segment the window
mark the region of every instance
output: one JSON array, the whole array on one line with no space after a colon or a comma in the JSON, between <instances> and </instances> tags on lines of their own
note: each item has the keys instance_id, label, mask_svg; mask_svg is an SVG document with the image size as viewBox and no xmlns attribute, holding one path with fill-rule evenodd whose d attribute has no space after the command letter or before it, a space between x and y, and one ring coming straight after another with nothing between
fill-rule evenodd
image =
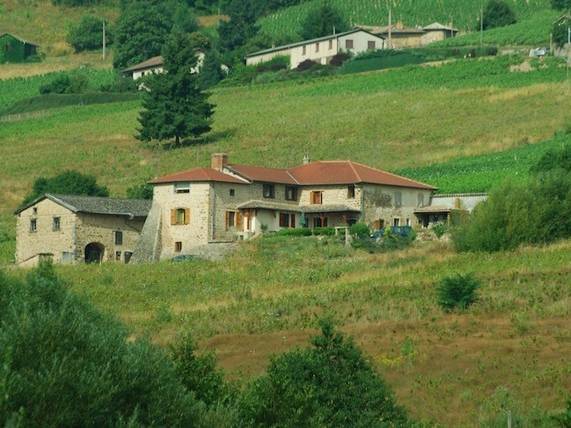
<instances>
[{"instance_id":1,"label":"window","mask_svg":"<svg viewBox=\"0 0 571 428\"><path fill-rule=\"evenodd\" d=\"M347 193L347 198L350 199L354 199L355 197L355 185L353 184L349 185L348 184Z\"/></svg>"},{"instance_id":2,"label":"window","mask_svg":"<svg viewBox=\"0 0 571 428\"><path fill-rule=\"evenodd\" d=\"M424 193L418 193L417 198L417 207L423 207L424 205Z\"/></svg>"},{"instance_id":3,"label":"window","mask_svg":"<svg viewBox=\"0 0 571 428\"><path fill-rule=\"evenodd\" d=\"M297 199L297 188L293 186L286 186L285 191L285 199L289 201L296 201Z\"/></svg>"},{"instance_id":4,"label":"window","mask_svg":"<svg viewBox=\"0 0 571 428\"><path fill-rule=\"evenodd\" d=\"M327 217L314 217L313 222L313 224L315 228L320 227L327 227L328 223L328 221Z\"/></svg>"},{"instance_id":5,"label":"window","mask_svg":"<svg viewBox=\"0 0 571 428\"><path fill-rule=\"evenodd\" d=\"M38 209L39 208L35 207L33 209L33 214L36 215L38 214Z\"/></svg>"},{"instance_id":6,"label":"window","mask_svg":"<svg viewBox=\"0 0 571 428\"><path fill-rule=\"evenodd\" d=\"M227 211L226 214L226 229L231 228L236 226L236 212L232 211Z\"/></svg>"},{"instance_id":7,"label":"window","mask_svg":"<svg viewBox=\"0 0 571 428\"><path fill-rule=\"evenodd\" d=\"M302 48L302 55L306 55L306 47L305 44Z\"/></svg>"},{"instance_id":8,"label":"window","mask_svg":"<svg viewBox=\"0 0 571 428\"><path fill-rule=\"evenodd\" d=\"M53 217L52 224L52 230L55 231L60 231L61 226L61 222L60 217Z\"/></svg>"},{"instance_id":9,"label":"window","mask_svg":"<svg viewBox=\"0 0 571 428\"><path fill-rule=\"evenodd\" d=\"M333 39L329 40L329 50L332 50L333 48L333 40L331 40Z\"/></svg>"},{"instance_id":10,"label":"window","mask_svg":"<svg viewBox=\"0 0 571 428\"><path fill-rule=\"evenodd\" d=\"M171 210L171 225L188 225L190 220L190 209L186 208L179 208Z\"/></svg>"},{"instance_id":11,"label":"window","mask_svg":"<svg viewBox=\"0 0 571 428\"><path fill-rule=\"evenodd\" d=\"M315 51L316 53L319 52L320 44L318 41L315 45Z\"/></svg>"},{"instance_id":12,"label":"window","mask_svg":"<svg viewBox=\"0 0 571 428\"><path fill-rule=\"evenodd\" d=\"M131 258L133 253L128 251L124 253L124 263L127 264L130 262Z\"/></svg>"},{"instance_id":13,"label":"window","mask_svg":"<svg viewBox=\"0 0 571 428\"><path fill-rule=\"evenodd\" d=\"M182 252L182 242L178 241L176 242L175 243L175 252L179 253Z\"/></svg>"},{"instance_id":14,"label":"window","mask_svg":"<svg viewBox=\"0 0 571 428\"><path fill-rule=\"evenodd\" d=\"M322 204L323 202L322 192L320 191L314 191L312 192L311 193L311 204Z\"/></svg>"},{"instance_id":15,"label":"window","mask_svg":"<svg viewBox=\"0 0 571 428\"><path fill-rule=\"evenodd\" d=\"M235 195L235 189L229 189L229 195L232 197L236 196Z\"/></svg>"},{"instance_id":16,"label":"window","mask_svg":"<svg viewBox=\"0 0 571 428\"><path fill-rule=\"evenodd\" d=\"M275 185L271 184L264 184L263 187L263 197L266 198L271 198L271 199L275 198Z\"/></svg>"},{"instance_id":17,"label":"window","mask_svg":"<svg viewBox=\"0 0 571 428\"><path fill-rule=\"evenodd\" d=\"M180 194L186 193L186 194L190 193L190 183L175 183L174 187L175 191L175 193Z\"/></svg>"},{"instance_id":18,"label":"window","mask_svg":"<svg viewBox=\"0 0 571 428\"><path fill-rule=\"evenodd\" d=\"M121 255L122 255L121 251L116 251L115 254L115 260L117 261L121 261Z\"/></svg>"},{"instance_id":19,"label":"window","mask_svg":"<svg viewBox=\"0 0 571 428\"><path fill-rule=\"evenodd\" d=\"M31 219L30 222L30 232L37 232L37 220L35 219Z\"/></svg>"},{"instance_id":20,"label":"window","mask_svg":"<svg viewBox=\"0 0 571 428\"><path fill-rule=\"evenodd\" d=\"M395 192L394 195L394 207L397 208L401 207L402 205L402 193L400 192Z\"/></svg>"},{"instance_id":21,"label":"window","mask_svg":"<svg viewBox=\"0 0 571 428\"><path fill-rule=\"evenodd\" d=\"M279 220L279 226L282 228L295 228L295 214L284 213L280 213Z\"/></svg>"},{"instance_id":22,"label":"window","mask_svg":"<svg viewBox=\"0 0 571 428\"><path fill-rule=\"evenodd\" d=\"M353 49L354 47L354 43L352 39L348 39L345 41L346 49Z\"/></svg>"},{"instance_id":23,"label":"window","mask_svg":"<svg viewBox=\"0 0 571 428\"><path fill-rule=\"evenodd\" d=\"M399 227L400 225L400 218L396 218L396 216L393 220L393 226L395 227Z\"/></svg>"},{"instance_id":24,"label":"window","mask_svg":"<svg viewBox=\"0 0 571 428\"><path fill-rule=\"evenodd\" d=\"M374 41L368 41L368 50L375 50L376 48L376 42Z\"/></svg>"},{"instance_id":25,"label":"window","mask_svg":"<svg viewBox=\"0 0 571 428\"><path fill-rule=\"evenodd\" d=\"M115 231L114 233L114 237L115 245L123 245L123 232L121 231Z\"/></svg>"},{"instance_id":26,"label":"window","mask_svg":"<svg viewBox=\"0 0 571 428\"><path fill-rule=\"evenodd\" d=\"M406 221L406 226L410 227L411 226L411 222L410 218L407 218Z\"/></svg>"}]
</instances>

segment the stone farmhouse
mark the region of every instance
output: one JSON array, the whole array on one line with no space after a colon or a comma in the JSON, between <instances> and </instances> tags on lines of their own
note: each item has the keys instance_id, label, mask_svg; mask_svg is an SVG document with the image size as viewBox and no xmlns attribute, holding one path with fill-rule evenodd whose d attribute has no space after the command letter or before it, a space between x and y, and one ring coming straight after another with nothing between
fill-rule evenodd
<instances>
[{"instance_id":1,"label":"stone farmhouse","mask_svg":"<svg viewBox=\"0 0 571 428\"><path fill-rule=\"evenodd\" d=\"M155 56L147 60L122 70L123 75L131 77L133 80L137 80L145 76L164 72L164 61L162 56ZM199 73L204 63L205 55L203 52L197 52L197 65L191 69L191 73Z\"/></svg>"},{"instance_id":2,"label":"stone farmhouse","mask_svg":"<svg viewBox=\"0 0 571 428\"><path fill-rule=\"evenodd\" d=\"M288 228L345 227L361 220L378 229L387 226L419 226L416 210L429 205L435 187L350 161L326 161L308 162L293 168L269 168L229 163L227 154L214 154L210 168L198 168L161 177L152 182L154 188L153 205L143 229L142 237L134 256L135 261L151 261L171 258L178 255L197 254L208 245L250 238L264 232L270 232Z\"/></svg>"},{"instance_id":3,"label":"stone farmhouse","mask_svg":"<svg viewBox=\"0 0 571 428\"><path fill-rule=\"evenodd\" d=\"M55 263L70 264L81 262L92 262L113 261L128 263L134 251L151 205L151 201L141 200L128 200L94 197L57 195L47 194L16 210L17 222L16 264L23 267L36 265L41 259L49 259Z\"/></svg>"},{"instance_id":4,"label":"stone farmhouse","mask_svg":"<svg viewBox=\"0 0 571 428\"><path fill-rule=\"evenodd\" d=\"M452 27L443 25L437 22L424 27L412 27L408 28L399 23L390 26L373 26L359 25L357 27L384 38L387 42L387 48L401 49L408 48L413 48L425 46L431 43L444 40L451 37L455 37L458 33L457 29Z\"/></svg>"},{"instance_id":5,"label":"stone farmhouse","mask_svg":"<svg viewBox=\"0 0 571 428\"><path fill-rule=\"evenodd\" d=\"M350 31L276 47L260 51L247 55L246 60L246 65L254 65L269 61L278 56L286 56L290 58L290 69L297 68L300 63L309 60L325 65L337 54L341 52L345 52L357 54L372 50L385 49L385 39L378 35L373 34L361 28L357 28Z\"/></svg>"}]
</instances>

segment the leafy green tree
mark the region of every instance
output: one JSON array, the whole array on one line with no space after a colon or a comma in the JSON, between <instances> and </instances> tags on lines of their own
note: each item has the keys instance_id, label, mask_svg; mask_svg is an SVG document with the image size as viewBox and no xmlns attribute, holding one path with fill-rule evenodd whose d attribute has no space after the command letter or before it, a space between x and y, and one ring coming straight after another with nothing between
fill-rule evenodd
<instances>
[{"instance_id":1,"label":"leafy green tree","mask_svg":"<svg viewBox=\"0 0 571 428\"><path fill-rule=\"evenodd\" d=\"M557 46L562 47L569 42L569 35L568 33L571 26L571 18L565 18L567 19L560 20L554 23L552 33L553 31L553 40Z\"/></svg>"},{"instance_id":2,"label":"leafy green tree","mask_svg":"<svg viewBox=\"0 0 571 428\"><path fill-rule=\"evenodd\" d=\"M321 324L321 335L312 338L312 347L308 349L300 349L285 353L273 359L266 374L253 382L246 391L239 403L242 421L246 426L289 427L338 427L345 426L362 427L403 426L408 422L404 411L396 404L392 393L352 341L335 330L330 322L324 320Z\"/></svg>"},{"instance_id":3,"label":"leafy green tree","mask_svg":"<svg viewBox=\"0 0 571 428\"><path fill-rule=\"evenodd\" d=\"M306 40L320 37L332 34L335 32L341 32L349 30L349 25L345 19L338 10L326 3L324 3L319 6L308 13L302 25L301 36Z\"/></svg>"},{"instance_id":4,"label":"leafy green tree","mask_svg":"<svg viewBox=\"0 0 571 428\"><path fill-rule=\"evenodd\" d=\"M134 186L127 189L127 197L130 199L142 199L151 200L153 197L153 185L146 183L140 185Z\"/></svg>"},{"instance_id":5,"label":"leafy green tree","mask_svg":"<svg viewBox=\"0 0 571 428\"><path fill-rule=\"evenodd\" d=\"M91 305L69 291L56 275L50 264L42 264L39 268L29 273L24 281L0 274L0 384L0 420L5 426L88 427L129 426L207 426L202 421L205 405L199 402L179 379L175 366L166 353L143 340L130 341L126 330L115 321L101 314Z\"/></svg>"},{"instance_id":6,"label":"leafy green tree","mask_svg":"<svg viewBox=\"0 0 571 428\"><path fill-rule=\"evenodd\" d=\"M486 30L494 28L501 27L513 24L517 22L515 12L509 4L503 0L489 0L483 12L483 28Z\"/></svg>"},{"instance_id":7,"label":"leafy green tree","mask_svg":"<svg viewBox=\"0 0 571 428\"><path fill-rule=\"evenodd\" d=\"M571 0L551 0L551 5L553 9L558 10L571 10Z\"/></svg>"},{"instance_id":8,"label":"leafy green tree","mask_svg":"<svg viewBox=\"0 0 571 428\"><path fill-rule=\"evenodd\" d=\"M212 50L205 54L204 62L199 76L199 80L202 86L202 87L206 88L214 86L226 77L226 76L222 69L222 64L216 51Z\"/></svg>"},{"instance_id":9,"label":"leafy green tree","mask_svg":"<svg viewBox=\"0 0 571 428\"><path fill-rule=\"evenodd\" d=\"M230 20L220 22L218 29L221 49L225 52L235 51L239 48L243 47L246 43L258 33L259 29L255 22L259 16L259 9L256 0L232 0L227 8L227 13L229 16Z\"/></svg>"},{"instance_id":10,"label":"leafy green tree","mask_svg":"<svg viewBox=\"0 0 571 428\"><path fill-rule=\"evenodd\" d=\"M23 202L25 204L30 202L46 193L58 194L75 195L98 196L105 197L109 196L109 190L104 186L98 185L95 177L90 175L85 175L76 171L69 170L51 178L39 177L34 181L31 193L27 195Z\"/></svg>"},{"instance_id":11,"label":"leafy green tree","mask_svg":"<svg viewBox=\"0 0 571 428\"><path fill-rule=\"evenodd\" d=\"M79 52L87 50L92 50L102 48L102 33L104 20L102 18L91 15L84 15L77 25L71 27L67 37L67 42L74 48L75 52ZM112 40L112 34L107 22L106 25L106 39L108 44L111 44Z\"/></svg>"},{"instance_id":12,"label":"leafy green tree","mask_svg":"<svg viewBox=\"0 0 571 428\"><path fill-rule=\"evenodd\" d=\"M114 68L123 68L143 61L160 54L162 48L170 33L173 24L170 15L165 15L160 7L152 0L141 0L128 3L124 8L116 25L115 34L115 45Z\"/></svg>"},{"instance_id":13,"label":"leafy green tree","mask_svg":"<svg viewBox=\"0 0 571 428\"><path fill-rule=\"evenodd\" d=\"M165 73L152 76L145 83L148 89L143 100L143 110L140 114L139 121L141 126L137 138L146 142L157 140L161 141L173 139L177 145L184 139L191 137L196 138L211 130L210 124L214 106L208 102L209 94L201 88L198 74L191 71L197 66L197 56L189 35L182 33L176 33L171 36L163 51Z\"/></svg>"}]
</instances>

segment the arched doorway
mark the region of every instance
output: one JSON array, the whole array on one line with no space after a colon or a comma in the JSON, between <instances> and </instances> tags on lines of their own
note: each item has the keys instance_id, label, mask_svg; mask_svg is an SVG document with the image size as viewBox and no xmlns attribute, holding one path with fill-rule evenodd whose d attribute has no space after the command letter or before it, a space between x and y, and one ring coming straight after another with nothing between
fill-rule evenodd
<instances>
[{"instance_id":1,"label":"arched doorway","mask_svg":"<svg viewBox=\"0 0 571 428\"><path fill-rule=\"evenodd\" d=\"M100 264L103 260L103 257L105 249L103 245L99 243L89 243L85 248L85 262L89 264L96 263Z\"/></svg>"}]
</instances>

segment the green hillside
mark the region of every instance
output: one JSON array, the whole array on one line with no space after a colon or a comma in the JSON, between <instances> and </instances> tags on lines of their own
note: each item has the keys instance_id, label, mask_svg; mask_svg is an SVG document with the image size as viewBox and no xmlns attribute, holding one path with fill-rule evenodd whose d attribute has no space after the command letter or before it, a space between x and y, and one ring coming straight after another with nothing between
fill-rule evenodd
<instances>
[{"instance_id":1,"label":"green hillside","mask_svg":"<svg viewBox=\"0 0 571 428\"><path fill-rule=\"evenodd\" d=\"M476 25L480 12L480 2L472 0L396 0L391 2L393 6L393 21L403 23L409 26L424 26L436 21L446 24L451 23L456 27L464 31L472 30ZM331 4L338 8L346 17L351 25L388 25L388 7L389 3L385 0L331 0ZM261 27L264 32L276 38L293 37L299 32L302 23L308 11L318 5L320 0L312 0L303 4L285 9L265 18L260 21ZM531 17L548 9L550 4L549 0L514 0L512 3L519 20Z\"/></svg>"}]
</instances>

